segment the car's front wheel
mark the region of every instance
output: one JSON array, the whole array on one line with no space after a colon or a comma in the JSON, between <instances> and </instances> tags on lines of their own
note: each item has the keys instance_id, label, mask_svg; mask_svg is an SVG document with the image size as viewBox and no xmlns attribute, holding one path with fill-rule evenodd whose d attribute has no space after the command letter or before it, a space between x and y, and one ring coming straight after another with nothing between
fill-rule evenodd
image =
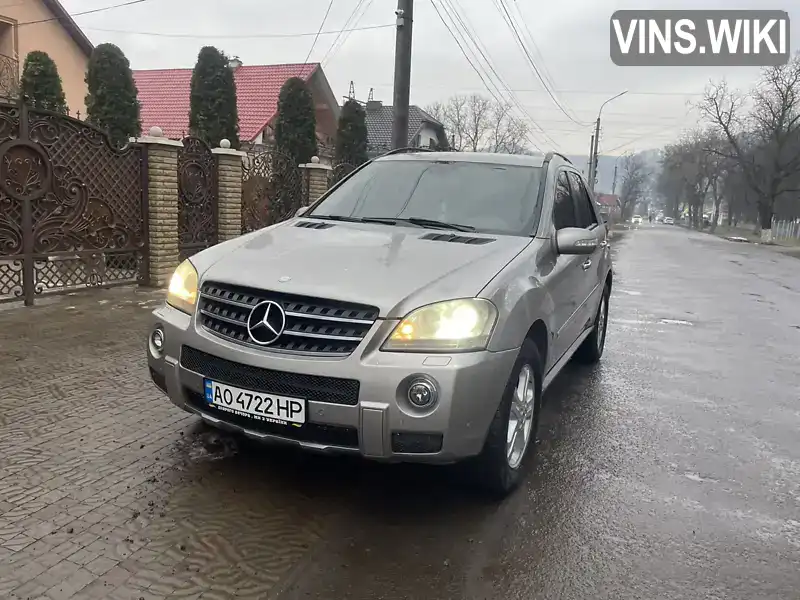
<instances>
[{"instance_id":1,"label":"car's front wheel","mask_svg":"<svg viewBox=\"0 0 800 600\"><path fill-rule=\"evenodd\" d=\"M504 391L503 397L494 416L481 454L467 464L471 479L482 488L498 498L503 498L515 489L520 482L526 457L534 452L541 405L542 385L542 364L537 347L531 340L525 340Z\"/></svg>"}]
</instances>

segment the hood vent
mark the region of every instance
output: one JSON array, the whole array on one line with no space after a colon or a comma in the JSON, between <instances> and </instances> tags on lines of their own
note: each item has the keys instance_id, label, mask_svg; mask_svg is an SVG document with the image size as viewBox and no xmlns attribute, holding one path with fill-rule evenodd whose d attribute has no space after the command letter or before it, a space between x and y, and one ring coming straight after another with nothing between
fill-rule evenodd
<instances>
[{"instance_id":1,"label":"hood vent","mask_svg":"<svg viewBox=\"0 0 800 600\"><path fill-rule=\"evenodd\" d=\"M445 233L439 234L437 233L429 233L419 239L437 241L475 245L481 245L490 243L496 240L489 238L474 237Z\"/></svg>"},{"instance_id":2,"label":"hood vent","mask_svg":"<svg viewBox=\"0 0 800 600\"><path fill-rule=\"evenodd\" d=\"M296 224L295 227L299 227L313 229L327 229L335 226L331 223L321 222L313 222L303 221Z\"/></svg>"}]
</instances>

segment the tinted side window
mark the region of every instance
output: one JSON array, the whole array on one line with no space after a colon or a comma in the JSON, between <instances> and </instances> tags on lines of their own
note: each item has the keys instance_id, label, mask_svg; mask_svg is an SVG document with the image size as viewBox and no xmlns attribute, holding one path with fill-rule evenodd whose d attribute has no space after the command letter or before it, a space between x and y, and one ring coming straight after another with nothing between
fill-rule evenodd
<instances>
[{"instance_id":1,"label":"tinted side window","mask_svg":"<svg viewBox=\"0 0 800 600\"><path fill-rule=\"evenodd\" d=\"M590 228L598 224L598 221L589 194L580 178L574 173L570 173L569 176L573 191L573 196L576 203L578 226L584 228Z\"/></svg>"},{"instance_id":2,"label":"tinted side window","mask_svg":"<svg viewBox=\"0 0 800 600\"><path fill-rule=\"evenodd\" d=\"M561 171L558 176L556 186L553 210L553 220L556 230L560 230L569 227L578 227L575 212L575 204L572 197L566 171Z\"/></svg>"}]
</instances>

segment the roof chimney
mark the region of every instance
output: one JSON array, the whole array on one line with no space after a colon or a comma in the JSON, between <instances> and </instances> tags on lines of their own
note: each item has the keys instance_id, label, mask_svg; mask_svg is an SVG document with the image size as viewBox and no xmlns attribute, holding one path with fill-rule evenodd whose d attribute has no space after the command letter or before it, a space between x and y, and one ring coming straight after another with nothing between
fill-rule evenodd
<instances>
[{"instance_id":1,"label":"roof chimney","mask_svg":"<svg viewBox=\"0 0 800 600\"><path fill-rule=\"evenodd\" d=\"M368 111L377 110L381 108L382 108L382 101L376 100L369 100L366 105L367 112Z\"/></svg>"},{"instance_id":2,"label":"roof chimney","mask_svg":"<svg viewBox=\"0 0 800 600\"><path fill-rule=\"evenodd\" d=\"M238 56L234 56L234 57L230 59L228 65L230 69L234 71L241 67L243 63L242 62L239 58Z\"/></svg>"}]
</instances>

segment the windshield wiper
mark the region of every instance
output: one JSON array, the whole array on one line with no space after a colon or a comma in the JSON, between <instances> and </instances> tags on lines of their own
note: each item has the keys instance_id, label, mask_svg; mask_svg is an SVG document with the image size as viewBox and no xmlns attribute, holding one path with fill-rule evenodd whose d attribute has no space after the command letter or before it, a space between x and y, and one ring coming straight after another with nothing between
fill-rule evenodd
<instances>
[{"instance_id":1,"label":"windshield wiper","mask_svg":"<svg viewBox=\"0 0 800 600\"><path fill-rule=\"evenodd\" d=\"M310 215L304 215L305 218L310 218L332 220L336 221L351 222L363 222L363 218L338 215L322 215L312 214Z\"/></svg>"},{"instance_id":2,"label":"windshield wiper","mask_svg":"<svg viewBox=\"0 0 800 600\"><path fill-rule=\"evenodd\" d=\"M468 225L459 224L417 217L402 218L392 217L360 217L336 215L308 215L307 218L311 218L324 219L338 221L362 223L376 223L388 225L396 225L400 222L409 223L421 227L469 232L477 231L475 227Z\"/></svg>"},{"instance_id":3,"label":"windshield wiper","mask_svg":"<svg viewBox=\"0 0 800 600\"><path fill-rule=\"evenodd\" d=\"M389 225L396 225L398 220L393 218L373 217L360 217L336 215L309 215L308 218L313 218L347 222L366 223L377 223Z\"/></svg>"},{"instance_id":4,"label":"windshield wiper","mask_svg":"<svg viewBox=\"0 0 800 600\"><path fill-rule=\"evenodd\" d=\"M459 224L417 217L410 217L408 218L398 218L397 221L402 221L423 227L442 229L447 229L466 232L473 232L477 230L474 226Z\"/></svg>"}]
</instances>

